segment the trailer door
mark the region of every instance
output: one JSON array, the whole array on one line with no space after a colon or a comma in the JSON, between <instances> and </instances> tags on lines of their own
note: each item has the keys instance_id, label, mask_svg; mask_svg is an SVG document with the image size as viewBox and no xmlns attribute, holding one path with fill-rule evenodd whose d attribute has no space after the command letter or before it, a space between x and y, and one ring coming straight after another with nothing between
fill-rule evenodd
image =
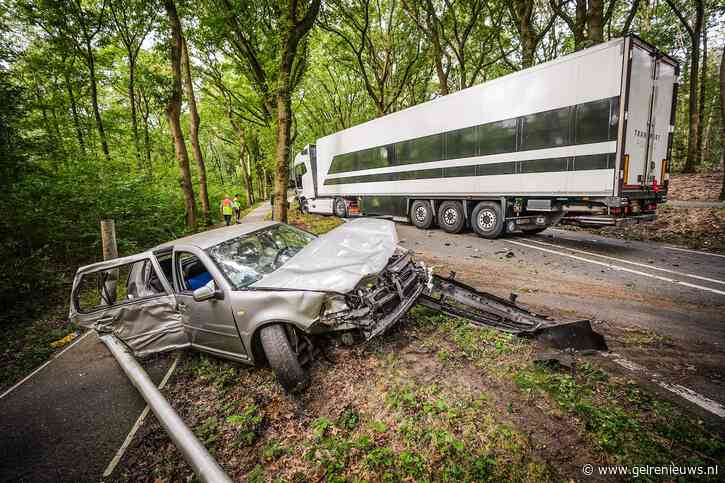
<instances>
[{"instance_id":1,"label":"trailer door","mask_svg":"<svg viewBox=\"0 0 725 483\"><path fill-rule=\"evenodd\" d=\"M630 60L630 73L628 83L628 101L626 123L623 183L625 189L639 189L645 184L649 153L649 140L650 122L654 92L653 80L655 65L655 59L653 54L635 41L631 41Z\"/></svg>"},{"instance_id":2,"label":"trailer door","mask_svg":"<svg viewBox=\"0 0 725 483\"><path fill-rule=\"evenodd\" d=\"M655 181L658 186L664 185L666 181L670 151L670 139L674 121L673 113L674 103L674 89L677 73L675 64L663 57L659 57L655 63L654 96L651 122L649 162L646 179L648 185L652 186Z\"/></svg>"}]
</instances>

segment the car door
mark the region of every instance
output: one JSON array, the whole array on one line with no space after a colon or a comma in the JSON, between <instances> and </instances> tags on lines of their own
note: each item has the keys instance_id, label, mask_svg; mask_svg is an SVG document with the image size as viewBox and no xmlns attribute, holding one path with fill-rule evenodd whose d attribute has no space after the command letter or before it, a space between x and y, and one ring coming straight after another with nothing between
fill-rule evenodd
<instances>
[{"instance_id":1,"label":"car door","mask_svg":"<svg viewBox=\"0 0 725 483\"><path fill-rule=\"evenodd\" d=\"M203 250L192 246L175 246L173 252L174 284L176 291L177 308L180 313L192 347L218 356L241 361L249 361L249 355L242 342L235 322L232 308L230 287L213 262ZM194 290L208 284L215 289L216 294L213 298L199 301L194 299Z\"/></svg>"},{"instance_id":2,"label":"car door","mask_svg":"<svg viewBox=\"0 0 725 483\"><path fill-rule=\"evenodd\" d=\"M71 295L70 320L84 327L96 329L99 333L112 333L121 340L139 357L189 346L190 342L182 322L182 318L176 307L176 302L171 285L164 275L156 258L150 251L137 255L101 262L80 268L76 274Z\"/></svg>"}]
</instances>

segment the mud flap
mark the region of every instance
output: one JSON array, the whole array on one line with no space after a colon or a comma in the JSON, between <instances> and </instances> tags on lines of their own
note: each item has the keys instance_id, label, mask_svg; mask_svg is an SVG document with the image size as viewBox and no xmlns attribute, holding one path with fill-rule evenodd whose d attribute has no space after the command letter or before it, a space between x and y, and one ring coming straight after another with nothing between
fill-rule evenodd
<instances>
[{"instance_id":1,"label":"mud flap","mask_svg":"<svg viewBox=\"0 0 725 483\"><path fill-rule=\"evenodd\" d=\"M466 318L475 324L526 337L535 337L557 349L567 349L579 351L604 351L608 350L604 337L592 329L590 321L586 320L567 323L560 323L534 314L512 302L478 290L454 279L456 273L451 273L451 277L430 276L427 291L417 300L423 306L454 316Z\"/></svg>"}]
</instances>

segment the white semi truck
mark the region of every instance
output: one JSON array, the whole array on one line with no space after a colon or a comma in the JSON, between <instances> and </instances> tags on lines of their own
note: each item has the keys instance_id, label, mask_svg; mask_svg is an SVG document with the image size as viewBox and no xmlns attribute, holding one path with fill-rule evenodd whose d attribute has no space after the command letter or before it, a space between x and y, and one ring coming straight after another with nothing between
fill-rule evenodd
<instances>
[{"instance_id":1,"label":"white semi truck","mask_svg":"<svg viewBox=\"0 0 725 483\"><path fill-rule=\"evenodd\" d=\"M341 216L384 216L409 221L422 230L436 225L454 234L469 226L482 237L495 238L505 232L536 233L564 219L576 223L606 225L654 219L657 204L666 200L679 67L678 62L637 37L632 35L601 44L323 137L296 156L292 166L298 202L304 211Z\"/></svg>"}]
</instances>

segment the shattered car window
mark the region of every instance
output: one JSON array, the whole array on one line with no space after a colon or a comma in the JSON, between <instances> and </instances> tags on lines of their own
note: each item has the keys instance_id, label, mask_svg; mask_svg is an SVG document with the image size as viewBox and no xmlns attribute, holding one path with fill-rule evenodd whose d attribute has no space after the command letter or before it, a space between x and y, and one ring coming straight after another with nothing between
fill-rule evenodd
<instances>
[{"instance_id":1,"label":"shattered car window","mask_svg":"<svg viewBox=\"0 0 725 483\"><path fill-rule=\"evenodd\" d=\"M75 294L77 307L82 312L89 312L105 306L111 306L165 294L163 285L150 260L142 260L137 262L126 264L107 270L87 273L81 279Z\"/></svg>"},{"instance_id":2,"label":"shattered car window","mask_svg":"<svg viewBox=\"0 0 725 483\"><path fill-rule=\"evenodd\" d=\"M230 282L235 290L246 287L278 269L314 239L314 235L286 225L276 225L264 230L232 239L210 248L207 252Z\"/></svg>"}]
</instances>

